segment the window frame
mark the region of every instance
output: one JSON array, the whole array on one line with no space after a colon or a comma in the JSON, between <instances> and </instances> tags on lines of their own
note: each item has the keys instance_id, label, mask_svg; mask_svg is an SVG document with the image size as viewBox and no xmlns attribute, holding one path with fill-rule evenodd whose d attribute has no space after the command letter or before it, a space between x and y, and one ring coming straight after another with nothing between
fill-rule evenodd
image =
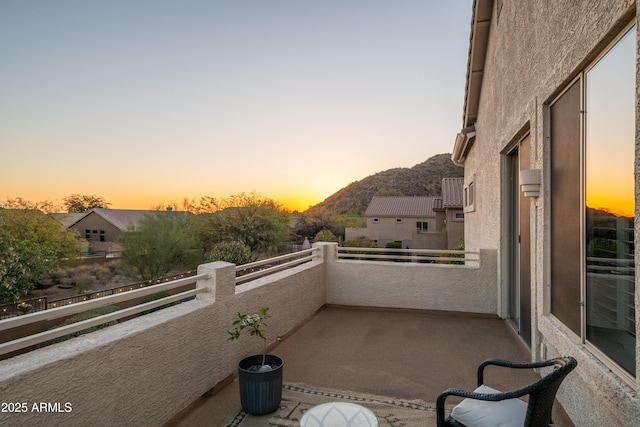
<instances>
[{"instance_id":1,"label":"window frame","mask_svg":"<svg viewBox=\"0 0 640 427\"><path fill-rule=\"evenodd\" d=\"M475 175L474 173L464 187L463 192L463 212L465 213L470 212L474 212L476 209L476 182Z\"/></svg>"},{"instance_id":2,"label":"window frame","mask_svg":"<svg viewBox=\"0 0 640 427\"><path fill-rule=\"evenodd\" d=\"M616 375L629 385L634 386L640 377L640 372L636 371L635 375L626 370L617 362L598 347L587 339L587 314L588 304L587 300L586 253L587 238L586 233L586 193L587 161L586 157L587 143L586 131L588 123L585 113L587 98L586 90L587 80L587 74L598 65L601 60L635 27L637 41L637 29L635 19L622 28L615 38L591 61L569 82L563 87L561 92L552 98L546 108L546 120L548 120L548 131L547 138L551 139L551 107L564 96L567 91L572 88L574 84L578 81L580 93L580 166L580 206L581 206L579 243L580 247L580 302L579 306L580 324L580 336L576 334L571 328L551 312L551 303L552 297L551 290L547 287L547 293L545 313L554 318L564 331L579 340L581 344L608 368L612 370ZM553 260L551 257L546 274L551 283L551 275ZM635 324L637 325L639 312L635 311ZM549 231L549 242L553 241L554 235ZM553 164L549 162L548 171L550 176ZM636 344L635 353L635 359L639 357ZM465 212L467 211L465 199ZM636 294L638 292L636 283Z\"/></svg>"},{"instance_id":3,"label":"window frame","mask_svg":"<svg viewBox=\"0 0 640 427\"><path fill-rule=\"evenodd\" d=\"M417 232L418 234L423 233L428 233L429 231L429 225L428 221L416 221L416 226ZM421 226L425 225L424 226L424 227Z\"/></svg>"}]
</instances>

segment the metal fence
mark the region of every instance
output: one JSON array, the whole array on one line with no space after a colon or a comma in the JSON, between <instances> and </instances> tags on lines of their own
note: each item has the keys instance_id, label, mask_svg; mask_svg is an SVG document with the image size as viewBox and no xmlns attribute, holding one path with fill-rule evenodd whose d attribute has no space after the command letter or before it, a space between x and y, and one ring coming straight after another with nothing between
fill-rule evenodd
<instances>
[{"instance_id":1,"label":"metal fence","mask_svg":"<svg viewBox=\"0 0 640 427\"><path fill-rule=\"evenodd\" d=\"M46 296L33 298L23 300L19 303L0 305L0 320L17 316L31 312L35 312L45 310L48 308L48 300Z\"/></svg>"},{"instance_id":2,"label":"metal fence","mask_svg":"<svg viewBox=\"0 0 640 427\"><path fill-rule=\"evenodd\" d=\"M0 305L0 320L10 318L28 313L32 313L49 309L61 307L73 304L117 294L172 281L196 275L196 271L188 271L182 273L155 279L144 281L134 283L93 292L80 294L64 298L53 300L49 300L46 296L37 298L27 299L15 304Z\"/></svg>"}]
</instances>

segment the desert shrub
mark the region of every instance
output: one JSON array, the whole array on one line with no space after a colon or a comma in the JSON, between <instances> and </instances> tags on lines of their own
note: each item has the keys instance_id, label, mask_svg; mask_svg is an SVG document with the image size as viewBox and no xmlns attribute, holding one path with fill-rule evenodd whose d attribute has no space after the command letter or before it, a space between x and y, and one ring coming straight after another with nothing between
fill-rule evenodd
<instances>
[{"instance_id":1,"label":"desert shrub","mask_svg":"<svg viewBox=\"0 0 640 427\"><path fill-rule=\"evenodd\" d=\"M219 261L223 261L239 265L247 264L253 261L254 259L253 255L249 246L240 241L226 241L214 244L210 250L207 258L209 262Z\"/></svg>"},{"instance_id":2,"label":"desert shrub","mask_svg":"<svg viewBox=\"0 0 640 427\"><path fill-rule=\"evenodd\" d=\"M401 242L397 242L393 241L395 242L387 242L385 246L386 248L397 249L401 249L402 247L402 246Z\"/></svg>"},{"instance_id":3,"label":"desert shrub","mask_svg":"<svg viewBox=\"0 0 640 427\"><path fill-rule=\"evenodd\" d=\"M92 275L87 271L83 271L79 274L75 275L73 280L77 286L83 285L84 286L88 286L90 287L95 281L95 277Z\"/></svg>"},{"instance_id":4,"label":"desert shrub","mask_svg":"<svg viewBox=\"0 0 640 427\"><path fill-rule=\"evenodd\" d=\"M344 241L342 247L355 247L376 248L377 246L375 241L363 236L360 236Z\"/></svg>"},{"instance_id":5,"label":"desert shrub","mask_svg":"<svg viewBox=\"0 0 640 427\"><path fill-rule=\"evenodd\" d=\"M372 240L363 236L359 236L352 239L346 240L342 246L346 248L376 248L377 244ZM363 250L350 250L344 252L350 254L372 254L375 252ZM354 260L361 259L356 257Z\"/></svg>"},{"instance_id":6,"label":"desert shrub","mask_svg":"<svg viewBox=\"0 0 640 427\"><path fill-rule=\"evenodd\" d=\"M69 317L60 325L50 328L50 330L76 323L114 312L119 310L119 307L115 306L105 306L89 310ZM117 324L117 319L109 322L71 333L45 342L38 345L38 348L65 341L75 337L99 330Z\"/></svg>"},{"instance_id":7,"label":"desert shrub","mask_svg":"<svg viewBox=\"0 0 640 427\"><path fill-rule=\"evenodd\" d=\"M60 283L62 279L64 277L64 272L59 269L55 271L50 273L49 272L48 278L52 283L57 284L55 283Z\"/></svg>"},{"instance_id":8,"label":"desert shrub","mask_svg":"<svg viewBox=\"0 0 640 427\"><path fill-rule=\"evenodd\" d=\"M86 288L94 288L98 285L105 285L112 281L117 275L121 273L120 261L114 260L107 263L94 264L88 265L84 264L68 265L48 274L44 280L42 280L43 284L51 286L57 284L69 286L77 285Z\"/></svg>"},{"instance_id":9,"label":"desert shrub","mask_svg":"<svg viewBox=\"0 0 640 427\"><path fill-rule=\"evenodd\" d=\"M453 258L464 258L464 254L457 254L445 253L440 255L440 257ZM453 264L462 265L464 264L464 260L458 261L447 260L443 260L441 261L437 261L437 263L446 264ZM447 248L450 250L464 250L465 246L464 245L464 239L461 239L460 244L457 246L453 248Z\"/></svg>"},{"instance_id":10,"label":"desert shrub","mask_svg":"<svg viewBox=\"0 0 640 427\"><path fill-rule=\"evenodd\" d=\"M78 294L82 294L89 293L93 292L93 290L88 283L81 283L76 285L76 290Z\"/></svg>"},{"instance_id":11,"label":"desert shrub","mask_svg":"<svg viewBox=\"0 0 640 427\"><path fill-rule=\"evenodd\" d=\"M314 242L337 242L338 240L335 234L331 231L327 229L323 229L316 234L314 238Z\"/></svg>"},{"instance_id":12,"label":"desert shrub","mask_svg":"<svg viewBox=\"0 0 640 427\"><path fill-rule=\"evenodd\" d=\"M97 264L96 263L91 270L91 274L94 276L97 281L101 281L106 279L110 279L112 275L110 272L108 267L104 265Z\"/></svg>"}]
</instances>

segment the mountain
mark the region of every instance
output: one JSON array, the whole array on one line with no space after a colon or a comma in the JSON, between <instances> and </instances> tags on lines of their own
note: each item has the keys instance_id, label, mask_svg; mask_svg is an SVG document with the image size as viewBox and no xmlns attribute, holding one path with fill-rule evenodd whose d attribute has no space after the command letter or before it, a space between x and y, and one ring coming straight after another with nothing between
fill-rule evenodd
<instances>
[{"instance_id":1,"label":"mountain","mask_svg":"<svg viewBox=\"0 0 640 427\"><path fill-rule=\"evenodd\" d=\"M373 196L379 193L389 195L420 196L441 196L441 184L443 178L464 176L464 169L454 164L451 159L451 154L446 153L436 155L421 163L409 168L395 168L380 172L350 184L327 198L322 202L312 207L308 210L325 209L341 214L350 211L357 211L364 212Z\"/></svg>"}]
</instances>

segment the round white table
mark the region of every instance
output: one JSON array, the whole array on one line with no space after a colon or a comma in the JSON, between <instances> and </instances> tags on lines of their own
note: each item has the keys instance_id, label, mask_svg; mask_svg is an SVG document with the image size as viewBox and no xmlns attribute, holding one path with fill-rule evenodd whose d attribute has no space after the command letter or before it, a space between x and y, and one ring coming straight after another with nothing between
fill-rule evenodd
<instances>
[{"instance_id":1,"label":"round white table","mask_svg":"<svg viewBox=\"0 0 640 427\"><path fill-rule=\"evenodd\" d=\"M378 422L376 416L372 411L362 406L356 404L345 402L333 402L315 406L308 410L303 416L300 423L300 427L378 427Z\"/></svg>"}]
</instances>

